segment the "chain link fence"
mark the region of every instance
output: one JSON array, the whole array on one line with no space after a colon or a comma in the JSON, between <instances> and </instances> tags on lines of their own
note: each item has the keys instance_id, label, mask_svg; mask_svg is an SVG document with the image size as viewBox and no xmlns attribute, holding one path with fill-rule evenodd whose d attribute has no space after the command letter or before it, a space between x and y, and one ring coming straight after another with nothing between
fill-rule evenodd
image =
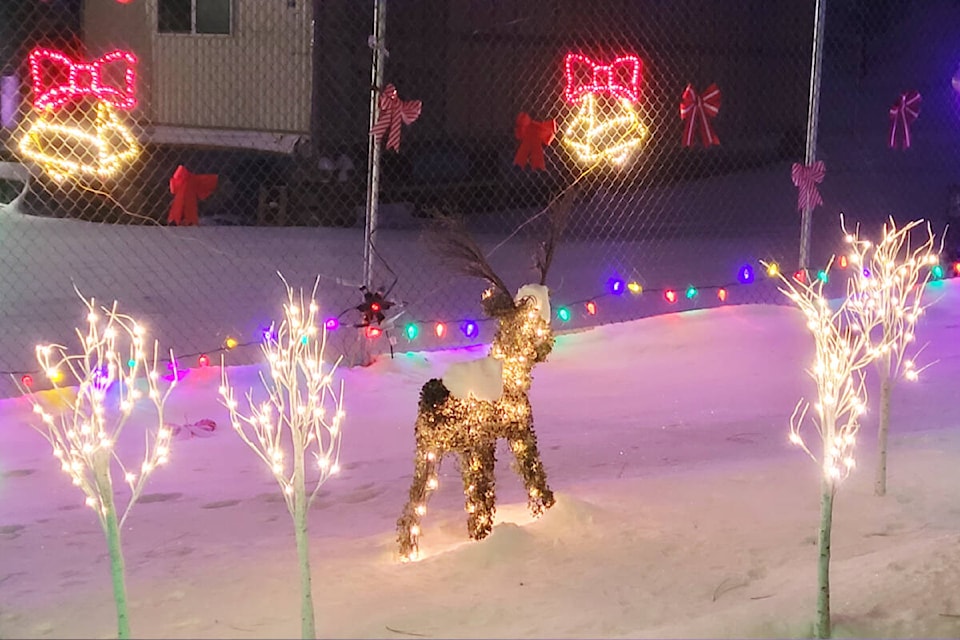
<instances>
[{"instance_id":1,"label":"chain link fence","mask_svg":"<svg viewBox=\"0 0 960 640\"><path fill-rule=\"evenodd\" d=\"M34 370L33 344L70 339L82 309L73 289L105 301L117 299L189 367L226 349L228 362L249 362L283 297L277 270L296 286L318 285L334 348L356 362L372 353L479 343L491 335L478 310L483 283L459 277L426 251L420 236L438 212L462 217L506 282L517 288L528 280L546 206L573 189L577 196L549 281L561 329L722 304L779 302L776 284L763 276L760 259L797 268L800 219L790 165L804 159L815 0L771 5L761 0L604 0L590 4L575 0L364 0L8 0L0 5L0 68L2 72L0 195L0 369L16 377ZM949 52L934 52L933 35L945 34L958 10L953 2L827 0L819 157L827 162L823 207L815 211L812 262L823 263L836 248L838 211L873 222L891 213L926 216L960 210L952 167L959 135ZM419 116L399 128L398 150L391 130L371 158L371 107L390 83L402 102L421 101ZM888 104L909 88L923 93L923 111L906 154L886 148ZM385 318L375 331L363 326L361 285L383 292ZM370 173L376 174L376 206L367 213Z\"/></svg>"},{"instance_id":2,"label":"chain link fence","mask_svg":"<svg viewBox=\"0 0 960 640\"><path fill-rule=\"evenodd\" d=\"M529 275L532 247L538 237L537 213L559 194L574 188L579 195L550 282L555 303L568 307L571 326L619 320L668 311L734 302L773 302L779 294L767 282L738 288L737 273L744 264L758 270L758 259L796 265L798 245L797 195L789 180L789 163L803 157L814 3L798 3L773 11L762 11L762 3L609 1L594 3L558 0L551 2L426 2L389 4L386 17L386 81L395 84L402 100L422 100L422 116L403 130L400 154L386 156L381 197L392 225L413 227L434 208L464 216L490 253L492 263L518 285ZM388 256L381 267L381 281L388 281L394 271L413 318L430 328L434 315L470 318L483 283L437 280L434 269ZM515 126L522 113L535 123L556 122L557 139L543 147L545 171L513 164L525 141ZM720 112L704 116L720 144L706 146L696 112L682 120L679 108L687 85L703 99L714 85ZM378 234L377 245L384 255L407 238L401 230ZM692 122L689 147L684 145L687 124Z\"/></svg>"},{"instance_id":3,"label":"chain link fence","mask_svg":"<svg viewBox=\"0 0 960 640\"><path fill-rule=\"evenodd\" d=\"M939 238L949 223L952 229L944 244L942 265L946 273L957 275L954 265L960 257L960 171L956 162L960 156L960 62L955 45L955 25L960 23L960 3L948 0L885 0L878 2L857 2L853 0L828 0L827 4L818 155L826 163L827 171L822 190L825 206L815 222L823 234L836 229L838 211L865 226L869 235L876 237L884 220L892 214L899 221L928 218ZM901 110L901 97L913 102L904 111L917 110L916 118L892 116L891 109Z\"/></svg>"}]
</instances>

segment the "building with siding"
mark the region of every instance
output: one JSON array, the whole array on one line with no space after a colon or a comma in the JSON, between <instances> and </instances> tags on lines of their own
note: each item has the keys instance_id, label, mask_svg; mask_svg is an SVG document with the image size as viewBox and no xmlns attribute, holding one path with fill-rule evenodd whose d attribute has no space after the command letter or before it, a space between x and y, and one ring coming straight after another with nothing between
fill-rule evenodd
<instances>
[{"instance_id":1,"label":"building with siding","mask_svg":"<svg viewBox=\"0 0 960 640\"><path fill-rule=\"evenodd\" d=\"M138 90L140 105L134 115L144 124L145 134L155 142L219 144L229 146L289 147L300 134L309 130L311 85L311 4L304 0L130 0L124 4L115 0L85 0L83 16L83 33L88 55L96 56L114 48L130 49L139 57Z\"/></svg>"}]
</instances>

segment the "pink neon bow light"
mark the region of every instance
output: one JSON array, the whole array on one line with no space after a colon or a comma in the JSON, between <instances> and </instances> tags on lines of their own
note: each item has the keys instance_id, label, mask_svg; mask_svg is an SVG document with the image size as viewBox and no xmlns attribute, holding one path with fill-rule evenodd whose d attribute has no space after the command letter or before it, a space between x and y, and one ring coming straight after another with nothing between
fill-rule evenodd
<instances>
[{"instance_id":1,"label":"pink neon bow light","mask_svg":"<svg viewBox=\"0 0 960 640\"><path fill-rule=\"evenodd\" d=\"M578 105L584 96L590 94L605 93L634 102L639 102L639 86L642 67L642 61L634 55L619 56L608 65L599 64L582 54L568 53L565 59L565 76L566 80L565 95L568 102Z\"/></svg>"},{"instance_id":2,"label":"pink neon bow light","mask_svg":"<svg viewBox=\"0 0 960 640\"><path fill-rule=\"evenodd\" d=\"M58 109L74 99L91 96L118 109L131 110L136 106L135 87L137 58L131 52L116 50L108 53L93 62L75 62L62 52L44 48L32 50L29 56L30 70L33 82L34 106L38 109ZM123 71L124 87L114 87L104 81L104 66L118 64ZM52 76L66 77L65 83L46 82Z\"/></svg>"}]
</instances>

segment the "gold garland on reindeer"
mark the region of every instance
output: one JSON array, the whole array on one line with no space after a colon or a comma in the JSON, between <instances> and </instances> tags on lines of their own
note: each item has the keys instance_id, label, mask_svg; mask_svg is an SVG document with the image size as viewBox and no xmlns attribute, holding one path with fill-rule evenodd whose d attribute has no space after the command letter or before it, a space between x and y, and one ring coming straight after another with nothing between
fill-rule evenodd
<instances>
[{"instance_id":1,"label":"gold garland on reindeer","mask_svg":"<svg viewBox=\"0 0 960 640\"><path fill-rule=\"evenodd\" d=\"M513 298L502 279L493 271L482 251L459 221L444 218L440 231L433 236L435 250L458 267L461 273L482 278L494 286L484 293L481 303L485 313L500 322L489 356L481 360L464 364L485 367L500 380L499 392L454 394L443 379L431 379L422 387L415 427L416 451L414 476L407 503L397 523L400 556L404 561L419 557L420 522L425 513L430 492L438 488L438 474L443 455L454 452L460 455L469 536L477 541L486 537L492 529L495 510L495 484L496 442L502 438L509 442L517 462L517 469L527 488L529 509L536 518L555 503L554 495L548 484L532 422L532 409L528 395L532 381L532 367L545 360L552 351L554 339L550 326L550 308L545 279L574 198L572 193L548 209L549 231L536 256L536 267L541 276L539 285L525 285Z\"/></svg>"}]
</instances>

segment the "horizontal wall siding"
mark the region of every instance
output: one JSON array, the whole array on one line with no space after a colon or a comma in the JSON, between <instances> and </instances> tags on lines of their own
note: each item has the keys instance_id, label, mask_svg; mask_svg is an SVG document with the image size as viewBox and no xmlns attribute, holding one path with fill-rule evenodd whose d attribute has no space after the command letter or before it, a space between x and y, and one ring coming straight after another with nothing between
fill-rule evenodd
<instances>
[{"instance_id":1,"label":"horizontal wall siding","mask_svg":"<svg viewBox=\"0 0 960 640\"><path fill-rule=\"evenodd\" d=\"M151 46L152 20L148 19L148 15L152 15L153 7L152 3L120 3L115 0L85 0L83 7L83 38L87 51L87 57L94 58L114 49L121 49L130 51L136 55L138 62L136 69L136 95L139 103L131 115L140 122L147 123L153 120L152 104L153 98L151 89L153 84L152 73Z\"/></svg>"},{"instance_id":2,"label":"horizontal wall siding","mask_svg":"<svg viewBox=\"0 0 960 640\"><path fill-rule=\"evenodd\" d=\"M309 128L311 67L310 56L310 9L306 0L297 0L292 8L286 0L237 0L234 4L233 31L231 36L157 34L153 36L153 114L155 123L179 126L239 129L263 131L305 131Z\"/></svg>"}]
</instances>

